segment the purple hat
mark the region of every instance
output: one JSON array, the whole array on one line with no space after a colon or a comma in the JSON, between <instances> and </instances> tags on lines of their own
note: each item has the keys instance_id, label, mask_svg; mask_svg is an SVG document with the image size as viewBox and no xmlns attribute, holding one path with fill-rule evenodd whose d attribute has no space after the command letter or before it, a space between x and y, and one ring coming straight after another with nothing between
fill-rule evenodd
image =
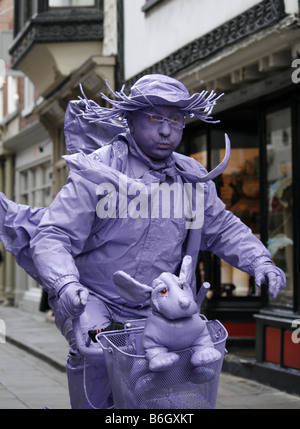
<instances>
[{"instance_id":1,"label":"purple hat","mask_svg":"<svg viewBox=\"0 0 300 429\"><path fill-rule=\"evenodd\" d=\"M190 95L186 87L179 81L169 76L158 74L152 74L141 77L131 88L131 92L128 97L124 92L124 84L120 92L114 92L106 82L108 88L115 98L114 101L102 93L102 98L112 105L114 108L103 108L99 106L91 108L89 112L86 111L85 116L91 121L105 121L113 119L117 119L124 124L126 123L126 113L159 105L169 105L174 106L183 111L187 117L197 116L201 121L214 123L220 121L213 121L210 115L217 101L223 94L216 97L216 93L213 90L209 95L207 91Z\"/></svg>"},{"instance_id":2,"label":"purple hat","mask_svg":"<svg viewBox=\"0 0 300 429\"><path fill-rule=\"evenodd\" d=\"M185 108L190 105L193 100L196 99L197 94L191 97L186 87L182 83L175 79L164 75L155 74L151 75L146 75L138 80L131 88L131 93L129 97L133 101L148 101L148 104L153 105L174 105L180 109Z\"/></svg>"}]
</instances>

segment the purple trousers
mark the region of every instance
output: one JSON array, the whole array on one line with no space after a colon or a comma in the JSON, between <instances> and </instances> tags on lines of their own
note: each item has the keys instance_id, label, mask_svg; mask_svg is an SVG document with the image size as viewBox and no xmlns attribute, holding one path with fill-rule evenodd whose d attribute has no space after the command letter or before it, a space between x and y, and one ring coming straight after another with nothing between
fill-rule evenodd
<instances>
[{"instance_id":1,"label":"purple trousers","mask_svg":"<svg viewBox=\"0 0 300 429\"><path fill-rule=\"evenodd\" d=\"M56 303L53 303L56 325L69 343L70 347L68 358L66 362L66 369L68 380L70 399L72 409L106 409L113 407L113 402L110 384L103 355L95 357L87 356L83 356L77 348L74 333L73 323L60 312ZM102 329L110 325L112 321L124 322L128 320L141 318L141 314L131 309L129 311L125 307L121 310L112 309L98 298L94 295L90 294L84 313L80 317L80 322L83 337L88 341L88 330ZM91 341L89 347L100 347L100 345Z\"/></svg>"}]
</instances>

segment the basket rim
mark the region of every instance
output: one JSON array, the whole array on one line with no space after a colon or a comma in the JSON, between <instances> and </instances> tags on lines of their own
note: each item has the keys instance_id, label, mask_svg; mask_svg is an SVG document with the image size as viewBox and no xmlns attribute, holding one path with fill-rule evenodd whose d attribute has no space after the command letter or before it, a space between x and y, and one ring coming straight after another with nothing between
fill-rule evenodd
<instances>
[{"instance_id":1,"label":"basket rim","mask_svg":"<svg viewBox=\"0 0 300 429\"><path fill-rule=\"evenodd\" d=\"M112 342L110 338L116 335L127 335L130 333L142 333L144 329L144 326L138 326L140 327L126 328L121 330L111 331L102 332L96 335L96 339L104 351L110 349L112 352L112 349L116 350L120 350L121 353L127 356L137 358L145 358L145 354L135 354L129 353L121 349ZM217 322L224 331L224 337L218 341L214 342L214 345L218 345L227 341L228 333L226 329L220 321L216 319L214 320L207 320L207 323L212 322ZM101 342L101 337L105 338L105 339L110 345L110 347L103 346ZM186 347L188 348L173 351L174 353L178 353L186 351L192 350L192 347Z\"/></svg>"},{"instance_id":2,"label":"basket rim","mask_svg":"<svg viewBox=\"0 0 300 429\"><path fill-rule=\"evenodd\" d=\"M130 357L139 358L145 358L145 355L139 355L126 352L122 350L111 341L109 337L111 337L117 335L123 335L140 331L141 332L143 331L143 327L137 327L135 328L131 328L122 330L112 331L100 333L96 335L96 340L97 340L104 351L108 351L113 349L116 350L120 350L122 354L123 354ZM111 346L112 347L104 347L102 343L101 342L101 337L105 338Z\"/></svg>"}]
</instances>

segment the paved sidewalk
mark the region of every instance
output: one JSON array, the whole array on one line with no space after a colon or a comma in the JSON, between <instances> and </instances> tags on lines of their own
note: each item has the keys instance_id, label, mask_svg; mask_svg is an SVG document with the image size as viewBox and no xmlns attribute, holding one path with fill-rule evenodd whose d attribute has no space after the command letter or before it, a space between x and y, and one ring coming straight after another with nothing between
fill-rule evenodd
<instances>
[{"instance_id":1,"label":"paved sidewalk","mask_svg":"<svg viewBox=\"0 0 300 429\"><path fill-rule=\"evenodd\" d=\"M6 341L12 343L20 348L33 354L57 368L63 371L65 367L65 362L69 351L68 343L59 331L54 323L46 322L46 318L44 313L36 314L32 314L14 307L6 307L0 306L0 319L4 320L6 328Z\"/></svg>"},{"instance_id":2,"label":"paved sidewalk","mask_svg":"<svg viewBox=\"0 0 300 429\"><path fill-rule=\"evenodd\" d=\"M29 355L34 357L36 369L40 374L36 377L42 381L42 374L48 374L43 367L47 365L54 369L50 379L55 381L47 383L49 395L57 396L64 395L64 402L60 402L60 407L67 408L66 387L65 361L68 353L68 346L66 341L57 329L54 323L47 323L44 314L34 315L13 307L0 307L0 318L5 322L7 346L16 347L20 350L18 357L22 358L22 366L29 360ZM222 372L220 378L219 390L216 409L300 409L300 396L292 395L256 382ZM15 353L8 350L4 352L5 344L0 344L2 349L0 369L0 399L5 397L5 401L0 400L0 410L11 404L9 408L14 408L14 404L17 404L14 392L18 392L18 399L22 404L21 408L40 408L40 400L36 404L28 393L34 390L37 382L31 374L30 370L12 370L17 364ZM13 385L15 390L7 387Z\"/></svg>"},{"instance_id":3,"label":"paved sidewalk","mask_svg":"<svg viewBox=\"0 0 300 429\"><path fill-rule=\"evenodd\" d=\"M70 405L66 374L43 361L43 360L7 342L6 344L0 344L0 410L19 410L26 409L41 410L46 407L53 409L70 409Z\"/></svg>"},{"instance_id":4,"label":"paved sidewalk","mask_svg":"<svg viewBox=\"0 0 300 429\"><path fill-rule=\"evenodd\" d=\"M252 380L249 380L226 373L222 372L220 378L216 409L300 409L300 397L296 395L292 395L262 384Z\"/></svg>"}]
</instances>

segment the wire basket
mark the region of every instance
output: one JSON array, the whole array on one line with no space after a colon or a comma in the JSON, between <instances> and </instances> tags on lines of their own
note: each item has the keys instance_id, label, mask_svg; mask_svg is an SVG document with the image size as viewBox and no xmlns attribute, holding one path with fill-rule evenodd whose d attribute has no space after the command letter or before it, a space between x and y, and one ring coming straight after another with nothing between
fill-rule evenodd
<instances>
[{"instance_id":1,"label":"wire basket","mask_svg":"<svg viewBox=\"0 0 300 429\"><path fill-rule=\"evenodd\" d=\"M222 358L217 362L196 368L190 364L192 353L190 348L175 352L181 357L170 369L160 372L149 371L148 362L142 350L143 322L133 323L129 322L125 325L131 328L120 331L106 332L98 335L97 340L102 346L108 373L110 380L116 409L215 409L220 374L222 367L226 341L228 334L223 325L218 320L206 321L215 348L221 352Z\"/></svg>"}]
</instances>

